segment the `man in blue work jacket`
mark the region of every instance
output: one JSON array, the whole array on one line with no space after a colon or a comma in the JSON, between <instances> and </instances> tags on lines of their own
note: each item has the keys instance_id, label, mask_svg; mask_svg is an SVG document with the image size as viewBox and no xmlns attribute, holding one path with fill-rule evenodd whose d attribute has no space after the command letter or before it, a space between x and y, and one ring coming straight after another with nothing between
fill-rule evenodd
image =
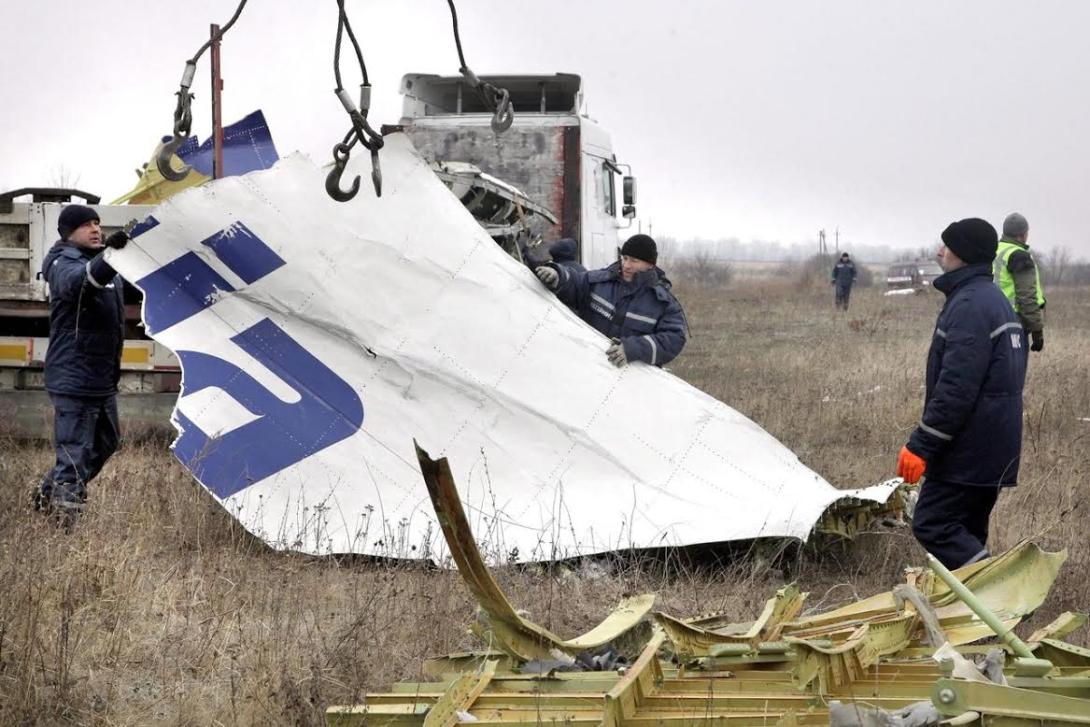
<instances>
[{"instance_id":1,"label":"man in blue work jacket","mask_svg":"<svg viewBox=\"0 0 1090 727\"><path fill-rule=\"evenodd\" d=\"M620 368L635 360L660 367L674 359L681 351L688 339L688 327L682 307L672 292L670 282L657 266L657 247L655 241L647 235L638 234L629 238L622 247L620 260L603 269L581 272L553 263L534 269L540 280L581 318L610 339L606 352L609 361Z\"/></svg>"},{"instance_id":2,"label":"man in blue work jacket","mask_svg":"<svg viewBox=\"0 0 1090 727\"><path fill-rule=\"evenodd\" d=\"M87 484L96 476L118 445L119 433L116 398L124 336L123 282L104 258L104 247L123 248L129 236L121 230L103 240L99 217L91 207L70 204L61 211L58 223L59 239L43 260L42 274L49 286L50 308L50 335L45 364L45 386L54 407L55 464L34 494L35 507L52 515L67 529L76 521L87 499Z\"/></svg>"},{"instance_id":3,"label":"man in blue work jacket","mask_svg":"<svg viewBox=\"0 0 1090 727\"><path fill-rule=\"evenodd\" d=\"M857 279L857 270L848 253L844 252L837 263L833 267L830 280L835 287L835 306L839 309L847 310L849 305L851 290Z\"/></svg>"},{"instance_id":4,"label":"man in blue work jacket","mask_svg":"<svg viewBox=\"0 0 1090 727\"><path fill-rule=\"evenodd\" d=\"M913 533L924 548L951 570L987 557L988 521L1001 488L1016 485L1020 462L1026 335L1008 300L992 280L992 265L999 241L995 229L984 220L973 218L953 223L944 230L938 258L944 273L932 285L947 296L934 330L927 361L925 405L921 421L901 451L896 472L911 484L926 475L913 516Z\"/></svg>"}]
</instances>

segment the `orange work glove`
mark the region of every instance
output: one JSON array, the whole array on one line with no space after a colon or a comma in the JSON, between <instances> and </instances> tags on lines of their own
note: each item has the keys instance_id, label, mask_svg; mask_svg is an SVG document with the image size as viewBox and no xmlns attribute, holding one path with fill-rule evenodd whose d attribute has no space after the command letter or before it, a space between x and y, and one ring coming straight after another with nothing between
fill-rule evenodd
<instances>
[{"instance_id":1,"label":"orange work glove","mask_svg":"<svg viewBox=\"0 0 1090 727\"><path fill-rule=\"evenodd\" d=\"M923 474L927 463L920 457L908 449L907 446L903 446L899 454L896 474L902 477L907 484L915 484L919 481Z\"/></svg>"}]
</instances>

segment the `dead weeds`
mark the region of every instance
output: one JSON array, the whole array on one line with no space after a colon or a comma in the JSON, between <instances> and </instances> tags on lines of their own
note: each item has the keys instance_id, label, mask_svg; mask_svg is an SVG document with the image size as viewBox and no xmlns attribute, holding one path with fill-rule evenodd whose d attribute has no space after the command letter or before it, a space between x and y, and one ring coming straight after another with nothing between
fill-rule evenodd
<instances>
[{"instance_id":1,"label":"dead weeds","mask_svg":"<svg viewBox=\"0 0 1090 727\"><path fill-rule=\"evenodd\" d=\"M420 567L313 558L273 552L241 528L175 462L162 441L151 437L125 446L92 487L90 512L75 534L65 537L28 508L30 489L50 463L49 444L0 440L0 724L319 724L327 704L358 702L364 693L419 674L422 657L479 646L466 632L475 608L456 573ZM940 301L937 295L885 298L876 290L857 290L849 314L834 311L831 291L799 290L781 281L747 281L729 288L681 287L694 337L671 371L753 418L835 485L854 488L891 477L896 453L917 421L921 408L924 358ZM906 530L870 534L826 549L820 558L805 550L777 562L761 553L714 568L691 568L673 560L549 569L505 567L496 573L503 588L534 620L565 636L584 631L624 594L658 590L662 609L687 616L715 610L750 619L789 572L811 596L810 607L828 608L890 586L905 565L921 563L922 554ZM1081 529L1090 488L1085 452L1090 433L1090 333L1090 293L1084 290L1050 290L1048 348L1030 361L1022 484L1002 496L993 521L996 550L1036 534L1049 548L1068 547L1070 556L1050 599L1031 624L1045 623L1062 610L1090 610L1090 545ZM1086 645L1085 632L1072 639Z\"/></svg>"}]
</instances>

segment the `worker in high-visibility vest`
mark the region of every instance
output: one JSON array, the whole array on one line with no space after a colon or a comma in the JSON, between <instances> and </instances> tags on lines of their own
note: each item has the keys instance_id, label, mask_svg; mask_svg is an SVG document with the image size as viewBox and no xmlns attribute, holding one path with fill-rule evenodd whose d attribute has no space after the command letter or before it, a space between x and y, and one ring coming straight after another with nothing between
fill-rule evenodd
<instances>
[{"instance_id":1,"label":"worker in high-visibility vest","mask_svg":"<svg viewBox=\"0 0 1090 727\"><path fill-rule=\"evenodd\" d=\"M1016 212L1005 217L993 269L993 278L1012 305L1031 341L1030 350L1038 352L1044 348L1044 310L1046 301L1040 278L1040 272L1031 254L1027 243L1029 227L1025 217Z\"/></svg>"}]
</instances>

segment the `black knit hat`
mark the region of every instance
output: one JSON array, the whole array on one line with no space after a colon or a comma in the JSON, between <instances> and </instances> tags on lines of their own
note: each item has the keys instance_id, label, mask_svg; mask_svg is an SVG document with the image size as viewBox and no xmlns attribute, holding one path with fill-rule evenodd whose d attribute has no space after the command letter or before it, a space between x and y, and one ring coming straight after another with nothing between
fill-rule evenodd
<instances>
[{"instance_id":1,"label":"black knit hat","mask_svg":"<svg viewBox=\"0 0 1090 727\"><path fill-rule=\"evenodd\" d=\"M549 248L550 256L554 262L568 262L577 260L577 244L575 240L571 238L565 238L555 241Z\"/></svg>"},{"instance_id":2,"label":"black knit hat","mask_svg":"<svg viewBox=\"0 0 1090 727\"><path fill-rule=\"evenodd\" d=\"M98 213L93 209L83 205L73 204L65 207L61 212L58 221L58 232L62 240L67 240L70 235L80 226L91 220L100 221Z\"/></svg>"},{"instance_id":3,"label":"black knit hat","mask_svg":"<svg viewBox=\"0 0 1090 727\"><path fill-rule=\"evenodd\" d=\"M657 263L657 247L655 241L649 235L638 234L628 238L620 250L622 255L638 259L653 264Z\"/></svg>"},{"instance_id":4,"label":"black knit hat","mask_svg":"<svg viewBox=\"0 0 1090 727\"><path fill-rule=\"evenodd\" d=\"M997 251L998 237L996 230L991 224L981 218L968 218L950 224L942 233L941 238L947 248L953 251L955 255L967 264L980 263L988 263L994 260Z\"/></svg>"}]
</instances>

